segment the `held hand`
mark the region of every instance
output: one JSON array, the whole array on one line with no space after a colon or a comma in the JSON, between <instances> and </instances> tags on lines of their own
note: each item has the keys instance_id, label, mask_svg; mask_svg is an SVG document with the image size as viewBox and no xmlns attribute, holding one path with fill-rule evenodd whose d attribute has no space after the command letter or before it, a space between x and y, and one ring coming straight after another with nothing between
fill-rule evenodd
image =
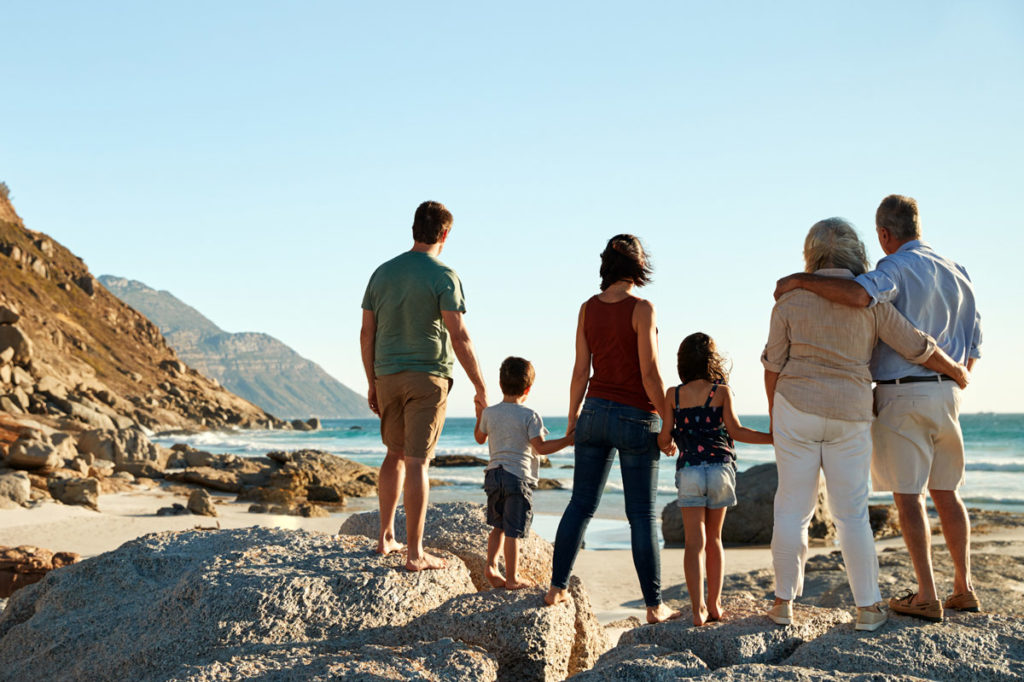
<instances>
[{"instance_id":1,"label":"held hand","mask_svg":"<svg viewBox=\"0 0 1024 682\"><path fill-rule=\"evenodd\" d=\"M485 389L481 387L476 393L474 397L474 405L477 416L487 407L487 401Z\"/></svg>"},{"instance_id":2,"label":"held hand","mask_svg":"<svg viewBox=\"0 0 1024 682\"><path fill-rule=\"evenodd\" d=\"M665 455L670 457L675 455L677 451L677 448L670 435L666 434L666 436L658 436L658 444L659 448Z\"/></svg>"},{"instance_id":3,"label":"held hand","mask_svg":"<svg viewBox=\"0 0 1024 682\"><path fill-rule=\"evenodd\" d=\"M777 280L777 284L774 293L775 300L777 300L783 295L788 292L799 288L799 274L793 274Z\"/></svg>"},{"instance_id":4,"label":"held hand","mask_svg":"<svg viewBox=\"0 0 1024 682\"><path fill-rule=\"evenodd\" d=\"M375 385L371 384L369 388L367 398L369 407L373 413L379 417L380 415L377 399L377 393Z\"/></svg>"},{"instance_id":5,"label":"held hand","mask_svg":"<svg viewBox=\"0 0 1024 682\"><path fill-rule=\"evenodd\" d=\"M575 441L575 428L567 429L565 436L566 442L567 440L567 445L574 445Z\"/></svg>"},{"instance_id":6,"label":"held hand","mask_svg":"<svg viewBox=\"0 0 1024 682\"><path fill-rule=\"evenodd\" d=\"M476 418L479 422L484 408L474 399L474 405Z\"/></svg>"}]
</instances>

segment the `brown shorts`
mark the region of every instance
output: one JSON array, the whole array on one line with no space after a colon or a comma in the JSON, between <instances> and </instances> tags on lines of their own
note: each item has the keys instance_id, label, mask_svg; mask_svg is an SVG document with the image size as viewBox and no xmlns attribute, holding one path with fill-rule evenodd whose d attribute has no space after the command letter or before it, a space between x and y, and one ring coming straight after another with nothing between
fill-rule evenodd
<instances>
[{"instance_id":1,"label":"brown shorts","mask_svg":"<svg viewBox=\"0 0 1024 682\"><path fill-rule=\"evenodd\" d=\"M871 468L873 488L876 492L887 491L909 494L921 494L927 489L942 490L957 490L964 481L964 444L959 422L960 390L953 381L876 386L874 394L875 420L872 426L873 454Z\"/></svg>"},{"instance_id":2,"label":"brown shorts","mask_svg":"<svg viewBox=\"0 0 1024 682\"><path fill-rule=\"evenodd\" d=\"M444 423L448 393L451 383L450 379L422 372L407 371L376 377L377 397L380 412L382 441L389 449L401 451L408 457L423 459L432 457Z\"/></svg>"}]
</instances>

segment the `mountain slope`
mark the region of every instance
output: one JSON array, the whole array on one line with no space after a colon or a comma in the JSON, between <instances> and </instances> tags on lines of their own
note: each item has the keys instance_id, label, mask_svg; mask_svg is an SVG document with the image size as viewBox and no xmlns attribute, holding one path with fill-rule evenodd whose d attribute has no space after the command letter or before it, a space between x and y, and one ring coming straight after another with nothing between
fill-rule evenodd
<instances>
[{"instance_id":1,"label":"mountain slope","mask_svg":"<svg viewBox=\"0 0 1024 682\"><path fill-rule=\"evenodd\" d=\"M267 334L250 332L236 333L225 332L200 313L167 291L157 291L140 282L104 274L99 279L109 291L134 308L140 311L159 326L168 342L185 362L239 395L273 413L285 417L302 417L341 418L370 416L364 397L340 383L315 363L301 356L288 346Z\"/></svg>"},{"instance_id":2,"label":"mountain slope","mask_svg":"<svg viewBox=\"0 0 1024 682\"><path fill-rule=\"evenodd\" d=\"M27 230L5 195L0 194L0 333L2 345L18 347L17 354L0 365L0 407L13 414L29 412L45 419L106 425L138 423L153 429L283 425L257 406L224 389L181 362L154 324L99 285L81 259L43 233Z\"/></svg>"}]
</instances>

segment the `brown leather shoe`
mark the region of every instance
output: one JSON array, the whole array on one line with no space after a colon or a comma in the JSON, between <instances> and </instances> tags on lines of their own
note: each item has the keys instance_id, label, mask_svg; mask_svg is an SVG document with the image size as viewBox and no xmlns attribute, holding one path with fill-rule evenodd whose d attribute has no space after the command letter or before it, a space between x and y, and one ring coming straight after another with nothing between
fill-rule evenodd
<instances>
[{"instance_id":1,"label":"brown leather shoe","mask_svg":"<svg viewBox=\"0 0 1024 682\"><path fill-rule=\"evenodd\" d=\"M890 598L889 603L889 607L893 612L933 622L941 622L943 619L943 608L941 603L937 600L928 601L915 604L912 603L917 593L908 593L898 598Z\"/></svg>"},{"instance_id":2,"label":"brown leather shoe","mask_svg":"<svg viewBox=\"0 0 1024 682\"><path fill-rule=\"evenodd\" d=\"M980 604L974 591L968 591L950 595L943 604L944 608L967 612L974 612L976 613L980 611Z\"/></svg>"}]
</instances>

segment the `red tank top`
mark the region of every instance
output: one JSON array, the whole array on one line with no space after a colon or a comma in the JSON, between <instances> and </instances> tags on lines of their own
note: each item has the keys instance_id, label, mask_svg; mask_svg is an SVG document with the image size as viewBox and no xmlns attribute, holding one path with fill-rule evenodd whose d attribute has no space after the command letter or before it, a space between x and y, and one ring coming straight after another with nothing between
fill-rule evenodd
<instances>
[{"instance_id":1,"label":"red tank top","mask_svg":"<svg viewBox=\"0 0 1024 682\"><path fill-rule=\"evenodd\" d=\"M637 334L632 325L633 312L639 299L631 296L617 303L604 303L595 296L587 301L584 316L584 334L592 355L593 374L590 380L587 397L601 398L654 413L656 411L649 399L643 385L639 360Z\"/></svg>"}]
</instances>

